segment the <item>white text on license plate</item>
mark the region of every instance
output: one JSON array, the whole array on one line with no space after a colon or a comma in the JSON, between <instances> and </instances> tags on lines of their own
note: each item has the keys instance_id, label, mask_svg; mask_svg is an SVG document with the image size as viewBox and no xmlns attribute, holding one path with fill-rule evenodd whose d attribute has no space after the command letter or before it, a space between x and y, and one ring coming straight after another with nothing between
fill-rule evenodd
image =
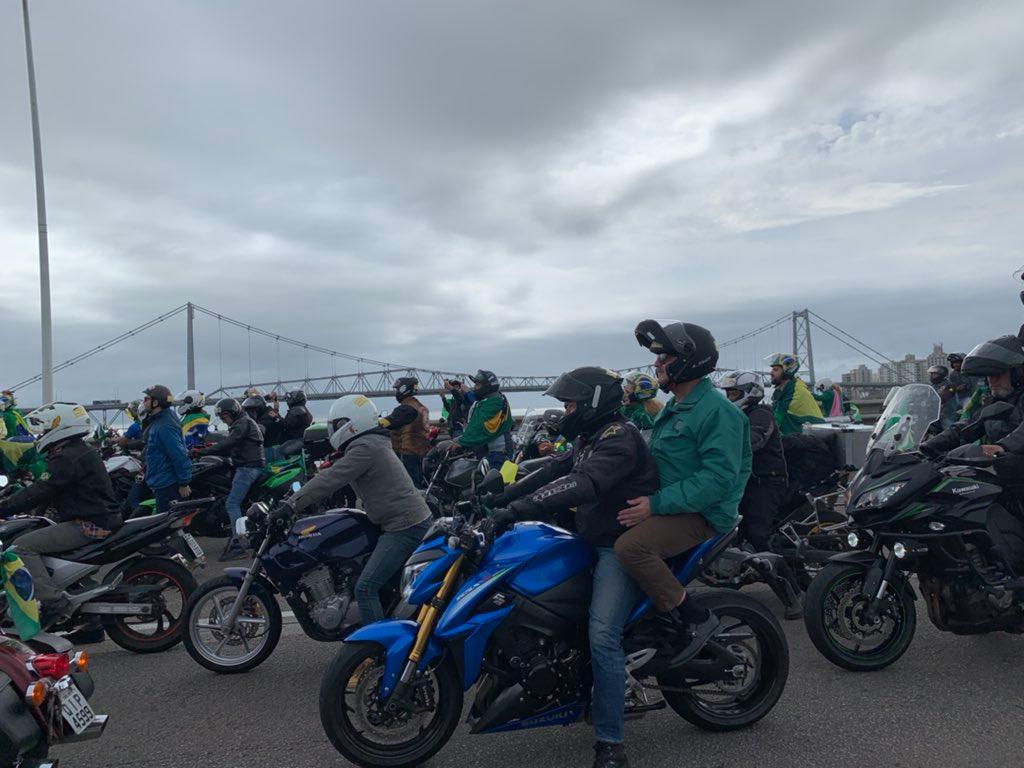
<instances>
[{"instance_id":1,"label":"white text on license plate","mask_svg":"<svg viewBox=\"0 0 1024 768\"><path fill-rule=\"evenodd\" d=\"M182 532L181 535L192 552L197 557L201 557L204 555L204 551L194 537L188 533Z\"/></svg>"},{"instance_id":2,"label":"white text on license plate","mask_svg":"<svg viewBox=\"0 0 1024 768\"><path fill-rule=\"evenodd\" d=\"M77 735L83 732L92 722L94 718L94 713L86 699L74 683L69 681L68 686L58 691L63 717Z\"/></svg>"}]
</instances>

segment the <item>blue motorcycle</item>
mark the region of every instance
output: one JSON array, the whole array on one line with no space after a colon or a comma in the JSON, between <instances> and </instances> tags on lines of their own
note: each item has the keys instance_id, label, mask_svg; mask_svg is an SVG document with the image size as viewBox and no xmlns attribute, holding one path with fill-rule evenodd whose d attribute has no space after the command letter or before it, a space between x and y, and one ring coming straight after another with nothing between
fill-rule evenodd
<instances>
[{"instance_id":1,"label":"blue motorcycle","mask_svg":"<svg viewBox=\"0 0 1024 768\"><path fill-rule=\"evenodd\" d=\"M450 738L463 710L463 693L476 686L468 721L472 733L491 733L579 722L589 710L591 679L587 633L595 550L577 536L547 523L521 523L492 541L485 528L457 518L441 520L407 562L402 581L403 598L418 610L415 620L383 620L351 633L323 677L320 694L321 722L334 747L348 760L366 767L419 765L440 750ZM629 718L668 707L693 724L709 730L726 731L748 726L767 714L779 700L789 672L788 644L777 620L759 601L734 591L714 589L693 596L719 616L721 626L701 649L686 659L674 659L679 647L676 631L645 599L636 604L625 629L627 692L623 705ZM686 585L726 549L737 533L733 531L710 540L670 563L680 582Z\"/></svg>"}]
</instances>

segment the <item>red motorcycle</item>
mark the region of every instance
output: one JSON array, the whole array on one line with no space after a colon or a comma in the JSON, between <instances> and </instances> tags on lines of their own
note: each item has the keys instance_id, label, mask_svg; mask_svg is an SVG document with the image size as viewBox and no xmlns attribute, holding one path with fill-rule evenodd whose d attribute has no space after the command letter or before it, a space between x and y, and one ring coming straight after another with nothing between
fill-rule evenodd
<instances>
[{"instance_id":1,"label":"red motorcycle","mask_svg":"<svg viewBox=\"0 0 1024 768\"><path fill-rule=\"evenodd\" d=\"M106 728L107 716L95 714L88 701L94 690L86 652L75 652L69 641L55 635L41 633L25 643L13 636L0 633L0 765L18 768L48 768L57 764L46 759L50 746L98 738Z\"/></svg>"}]
</instances>

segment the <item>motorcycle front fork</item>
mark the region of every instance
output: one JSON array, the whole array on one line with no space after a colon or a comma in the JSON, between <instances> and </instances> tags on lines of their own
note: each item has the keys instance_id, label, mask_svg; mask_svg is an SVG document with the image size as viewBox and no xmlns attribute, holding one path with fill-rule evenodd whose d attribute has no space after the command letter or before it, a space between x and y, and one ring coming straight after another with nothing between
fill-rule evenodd
<instances>
[{"instance_id":1,"label":"motorcycle front fork","mask_svg":"<svg viewBox=\"0 0 1024 768\"><path fill-rule=\"evenodd\" d=\"M248 570L224 624L224 630L229 634L234 631L235 624L253 583L257 577L261 559L269 544L270 536L265 537Z\"/></svg>"}]
</instances>

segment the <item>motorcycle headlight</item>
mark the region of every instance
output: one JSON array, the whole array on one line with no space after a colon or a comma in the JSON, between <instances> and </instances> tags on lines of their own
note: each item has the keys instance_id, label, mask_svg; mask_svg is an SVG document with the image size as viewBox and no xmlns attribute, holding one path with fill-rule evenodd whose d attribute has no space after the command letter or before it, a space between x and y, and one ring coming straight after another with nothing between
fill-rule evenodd
<instances>
[{"instance_id":1,"label":"motorcycle headlight","mask_svg":"<svg viewBox=\"0 0 1024 768\"><path fill-rule=\"evenodd\" d=\"M902 481L893 483L865 492L859 496L854 506L854 510L861 510L874 507L881 507L887 503L907 485L909 481Z\"/></svg>"},{"instance_id":2,"label":"motorcycle headlight","mask_svg":"<svg viewBox=\"0 0 1024 768\"><path fill-rule=\"evenodd\" d=\"M415 581L419 574L433 561L427 561L406 566L403 570L400 586L400 592L403 600L407 600L411 595Z\"/></svg>"}]
</instances>

